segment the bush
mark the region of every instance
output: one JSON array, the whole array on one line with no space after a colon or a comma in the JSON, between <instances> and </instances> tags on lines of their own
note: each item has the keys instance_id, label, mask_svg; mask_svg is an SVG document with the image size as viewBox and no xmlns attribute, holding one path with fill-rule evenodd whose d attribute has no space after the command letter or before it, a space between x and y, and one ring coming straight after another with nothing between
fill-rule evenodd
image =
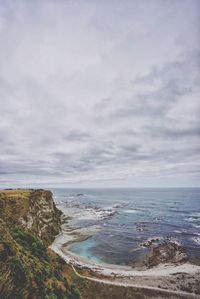
<instances>
[{"instance_id":1,"label":"bush","mask_svg":"<svg viewBox=\"0 0 200 299\"><path fill-rule=\"evenodd\" d=\"M16 284L20 286L21 284L22 286L25 285L27 282L27 277L26 272L24 266L21 261L18 257L13 257L11 261L12 271L13 280Z\"/></svg>"},{"instance_id":2,"label":"bush","mask_svg":"<svg viewBox=\"0 0 200 299\"><path fill-rule=\"evenodd\" d=\"M71 293L69 297L69 299L81 299L81 297L79 291L73 283L71 286Z\"/></svg>"},{"instance_id":3,"label":"bush","mask_svg":"<svg viewBox=\"0 0 200 299\"><path fill-rule=\"evenodd\" d=\"M0 246L0 260L1 262L5 262L8 257L16 255L15 254L15 252L12 246L11 245L11 244L4 242L2 242Z\"/></svg>"},{"instance_id":4,"label":"bush","mask_svg":"<svg viewBox=\"0 0 200 299\"><path fill-rule=\"evenodd\" d=\"M46 260L49 261L49 257L47 253L47 248L39 239L29 232L25 231L18 227L14 229L12 233L14 239L27 250L31 252L33 255Z\"/></svg>"}]
</instances>

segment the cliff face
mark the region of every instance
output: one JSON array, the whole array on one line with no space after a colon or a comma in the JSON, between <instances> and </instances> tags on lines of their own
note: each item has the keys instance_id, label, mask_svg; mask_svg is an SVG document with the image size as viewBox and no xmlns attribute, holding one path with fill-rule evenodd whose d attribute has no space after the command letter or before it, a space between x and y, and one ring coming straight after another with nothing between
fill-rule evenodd
<instances>
[{"instance_id":1,"label":"cliff face","mask_svg":"<svg viewBox=\"0 0 200 299\"><path fill-rule=\"evenodd\" d=\"M26 215L25 215L19 219L22 225L34 232L42 239L46 241L47 243L51 243L56 235L60 232L60 224L61 226L60 217L61 213L56 207L52 197L52 193L50 191L40 190L35 190L30 193L29 200L29 208Z\"/></svg>"},{"instance_id":2,"label":"cliff face","mask_svg":"<svg viewBox=\"0 0 200 299\"><path fill-rule=\"evenodd\" d=\"M61 213L56 207L52 197L52 193L50 191L42 190L2 190L0 193L0 216L9 226L18 225L36 234L40 238L47 244L51 243L60 230L60 217Z\"/></svg>"},{"instance_id":3,"label":"cliff face","mask_svg":"<svg viewBox=\"0 0 200 299\"><path fill-rule=\"evenodd\" d=\"M79 293L75 286L68 283L68 269L66 264L54 253L46 246L51 243L55 236L60 230L60 216L61 212L56 208L50 191L40 190L0 190L0 298L9 299L81 299Z\"/></svg>"}]
</instances>

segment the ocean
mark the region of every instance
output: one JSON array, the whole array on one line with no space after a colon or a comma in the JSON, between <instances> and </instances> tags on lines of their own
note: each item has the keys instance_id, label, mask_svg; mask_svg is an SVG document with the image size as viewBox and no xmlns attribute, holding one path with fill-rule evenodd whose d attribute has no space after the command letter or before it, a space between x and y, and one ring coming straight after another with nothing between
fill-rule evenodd
<instances>
[{"instance_id":1,"label":"ocean","mask_svg":"<svg viewBox=\"0 0 200 299\"><path fill-rule=\"evenodd\" d=\"M187 251L190 262L200 265L200 188L179 188L157 189L117 189L51 189L58 207L62 205L74 211L76 216L71 218L70 225L76 228L83 227L87 228L97 224L100 228L91 237L81 242L74 243L70 246L70 250L75 253L100 263L102 262L120 265L136 265L142 261L150 249L144 245L150 239L158 243L164 240L174 239L180 242Z\"/></svg>"}]
</instances>

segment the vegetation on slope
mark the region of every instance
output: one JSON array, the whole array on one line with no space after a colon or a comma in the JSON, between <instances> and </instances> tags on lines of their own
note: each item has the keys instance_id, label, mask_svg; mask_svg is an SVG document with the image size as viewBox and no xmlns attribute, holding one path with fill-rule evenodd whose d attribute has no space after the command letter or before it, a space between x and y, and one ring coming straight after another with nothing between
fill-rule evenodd
<instances>
[{"instance_id":1,"label":"vegetation on slope","mask_svg":"<svg viewBox=\"0 0 200 299\"><path fill-rule=\"evenodd\" d=\"M53 252L46 247L49 239L48 234L44 240L36 235L37 227L33 225L33 229L24 225L20 220L22 216L24 217L29 210L30 197L34 194L33 190L17 190L18 192L10 190L6 192L0 192L0 298L9 299L54 299L76 299L80 298L79 292L74 285L69 283L67 277L67 267L64 261ZM36 204L39 204L39 198L38 194L44 196L41 190L37 195ZM34 217L32 213L33 219L37 224ZM49 214L52 211L48 210Z\"/></svg>"}]
</instances>

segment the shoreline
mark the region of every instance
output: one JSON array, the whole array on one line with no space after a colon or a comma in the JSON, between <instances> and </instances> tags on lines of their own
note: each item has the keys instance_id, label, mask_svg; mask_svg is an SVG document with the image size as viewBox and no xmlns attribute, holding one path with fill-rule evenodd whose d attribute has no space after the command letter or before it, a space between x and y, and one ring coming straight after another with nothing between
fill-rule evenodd
<instances>
[{"instance_id":1,"label":"shoreline","mask_svg":"<svg viewBox=\"0 0 200 299\"><path fill-rule=\"evenodd\" d=\"M71 264L74 266L81 268L87 268L96 272L99 274L112 277L113 276L124 277L129 276L127 277L134 276L162 276L171 275L182 272L182 273L193 274L200 273L200 266L189 263L183 263L178 265L176 264L161 264L152 268L141 269L135 268L130 267L132 266L110 264L106 263L98 263L94 261L74 253L68 250L68 246L76 242L80 242L86 239L91 236L83 236L78 239L72 237L72 235L68 235L68 241L65 239L66 235L62 233L58 235L50 247L53 250L61 256L66 262ZM63 244L62 240L66 240Z\"/></svg>"},{"instance_id":2,"label":"shoreline","mask_svg":"<svg viewBox=\"0 0 200 299\"><path fill-rule=\"evenodd\" d=\"M70 264L80 277L94 281L121 286L147 288L158 290L165 290L184 295L184 294L192 295L196 298L200 298L200 291L198 287L200 280L200 266L189 263L188 262L176 264L169 263L163 264L150 268L133 268L127 265L119 265L104 263L97 263L97 262L74 253L69 250L69 246L74 243L83 241L90 237L101 228L97 225L93 225L85 228L75 228L69 224L69 216L66 212L66 208L62 209L64 222L62 225L62 231L55 239L50 248L60 256L66 263ZM195 293L194 289L198 291L198 294Z\"/></svg>"}]
</instances>

